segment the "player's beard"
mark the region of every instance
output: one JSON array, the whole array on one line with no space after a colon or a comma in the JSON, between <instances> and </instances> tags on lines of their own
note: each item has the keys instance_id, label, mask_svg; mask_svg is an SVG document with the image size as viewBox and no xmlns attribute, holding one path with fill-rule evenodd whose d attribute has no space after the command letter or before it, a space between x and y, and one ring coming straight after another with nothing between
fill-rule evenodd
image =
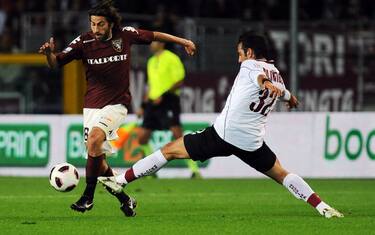
<instances>
[{"instance_id":1,"label":"player's beard","mask_svg":"<svg viewBox=\"0 0 375 235\"><path fill-rule=\"evenodd\" d=\"M103 34L95 34L96 37L97 35L97 39L101 41L107 41L111 36L111 31L109 30Z\"/></svg>"}]
</instances>

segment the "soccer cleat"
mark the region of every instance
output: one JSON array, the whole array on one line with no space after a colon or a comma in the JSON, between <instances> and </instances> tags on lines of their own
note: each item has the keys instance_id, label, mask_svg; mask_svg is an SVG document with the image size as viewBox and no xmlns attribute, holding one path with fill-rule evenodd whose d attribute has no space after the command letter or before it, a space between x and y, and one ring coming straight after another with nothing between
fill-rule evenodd
<instances>
[{"instance_id":1,"label":"soccer cleat","mask_svg":"<svg viewBox=\"0 0 375 235\"><path fill-rule=\"evenodd\" d=\"M116 181L116 177L112 176L108 177L98 177L98 181L109 188L114 192L116 193L120 193L125 185L123 185L119 183Z\"/></svg>"},{"instance_id":2,"label":"soccer cleat","mask_svg":"<svg viewBox=\"0 0 375 235\"><path fill-rule=\"evenodd\" d=\"M134 217L136 214L135 209L137 205L137 201L133 198L129 197L131 198L127 201L128 202L122 203L120 208L127 217Z\"/></svg>"},{"instance_id":3,"label":"soccer cleat","mask_svg":"<svg viewBox=\"0 0 375 235\"><path fill-rule=\"evenodd\" d=\"M76 211L84 213L87 210L91 210L93 207L93 200L84 195L79 199L79 200L71 205L71 209L75 210Z\"/></svg>"},{"instance_id":4,"label":"soccer cleat","mask_svg":"<svg viewBox=\"0 0 375 235\"><path fill-rule=\"evenodd\" d=\"M329 207L324 209L323 210L323 215L327 218L332 218L334 217L341 218L345 216L337 210L333 208Z\"/></svg>"}]
</instances>

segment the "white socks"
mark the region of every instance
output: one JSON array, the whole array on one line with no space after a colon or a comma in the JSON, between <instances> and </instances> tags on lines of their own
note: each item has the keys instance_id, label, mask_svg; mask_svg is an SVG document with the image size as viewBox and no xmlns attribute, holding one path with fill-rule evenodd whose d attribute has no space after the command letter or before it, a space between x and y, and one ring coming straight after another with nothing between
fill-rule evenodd
<instances>
[{"instance_id":1,"label":"white socks","mask_svg":"<svg viewBox=\"0 0 375 235\"><path fill-rule=\"evenodd\" d=\"M314 207L322 215L324 215L324 209L329 208L330 208L330 206L324 202L318 197L307 183L299 176L295 174L291 173L285 177L283 181L283 185L298 199L304 200Z\"/></svg>"},{"instance_id":2,"label":"white socks","mask_svg":"<svg viewBox=\"0 0 375 235\"><path fill-rule=\"evenodd\" d=\"M140 160L133 165L131 169L134 173L134 177L137 178L144 176L151 175L156 172L161 168L168 162L160 150L159 150ZM116 176L116 181L119 183L124 184L128 183L126 179L125 178L125 174L127 173L123 173L123 174Z\"/></svg>"},{"instance_id":3,"label":"white socks","mask_svg":"<svg viewBox=\"0 0 375 235\"><path fill-rule=\"evenodd\" d=\"M290 173L284 178L283 183L283 185L298 199L300 199L305 201L309 200L308 199L314 192L306 182L299 176L295 174L291 173Z\"/></svg>"},{"instance_id":4,"label":"white socks","mask_svg":"<svg viewBox=\"0 0 375 235\"><path fill-rule=\"evenodd\" d=\"M307 202L307 200L314 192L310 187L302 178L295 174L291 173L290 173L284 178L283 185L297 198L303 200L306 202Z\"/></svg>"},{"instance_id":5,"label":"white socks","mask_svg":"<svg viewBox=\"0 0 375 235\"><path fill-rule=\"evenodd\" d=\"M125 173L121 173L123 174L116 175L115 178L116 178L116 182L121 184L123 185L128 183L125 178Z\"/></svg>"},{"instance_id":6,"label":"white socks","mask_svg":"<svg viewBox=\"0 0 375 235\"><path fill-rule=\"evenodd\" d=\"M136 178L143 176L151 175L156 172L161 168L168 162L165 158L160 150L159 150L139 161L135 163L132 167Z\"/></svg>"}]
</instances>

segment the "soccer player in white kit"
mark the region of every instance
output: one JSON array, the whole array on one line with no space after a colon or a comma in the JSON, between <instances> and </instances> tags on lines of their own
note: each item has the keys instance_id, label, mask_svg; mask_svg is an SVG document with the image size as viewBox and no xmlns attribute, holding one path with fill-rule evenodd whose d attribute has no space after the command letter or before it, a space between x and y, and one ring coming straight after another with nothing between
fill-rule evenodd
<instances>
[{"instance_id":1,"label":"soccer player in white kit","mask_svg":"<svg viewBox=\"0 0 375 235\"><path fill-rule=\"evenodd\" d=\"M121 191L125 185L140 177L149 175L154 173L164 166L170 161L176 159L190 159L203 161L216 156L226 156L235 155L251 167L273 179L284 186L297 198L305 201L315 208L320 214L328 218L335 217L343 217L342 213L331 207L320 198L302 178L295 174L289 172L282 167L276 156L264 141L267 116L278 100L286 102L289 108L295 108L298 103L297 98L286 89L282 78L277 68L271 63L267 61L267 42L263 36L250 32L246 32L240 36L237 46L238 60L241 66L227 100L224 108L212 126L201 131L186 135L168 144L135 164L123 174L114 177L98 177L99 181L116 192Z\"/></svg>"}]
</instances>

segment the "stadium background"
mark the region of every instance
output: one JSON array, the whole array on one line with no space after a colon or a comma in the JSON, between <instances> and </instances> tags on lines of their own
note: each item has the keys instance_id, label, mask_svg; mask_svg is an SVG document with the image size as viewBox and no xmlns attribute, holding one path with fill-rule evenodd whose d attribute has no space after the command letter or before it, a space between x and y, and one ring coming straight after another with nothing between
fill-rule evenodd
<instances>
[{"instance_id":1,"label":"stadium background","mask_svg":"<svg viewBox=\"0 0 375 235\"><path fill-rule=\"evenodd\" d=\"M374 106L375 97L374 62L375 38L372 21L374 17L375 5L372 1L308 1L236 1L236 5L229 1L219 0L188 1L185 5L172 1L146 1L114 1L123 16L123 24L151 30L155 29L189 38L196 42L198 49L196 56L189 58L181 47L172 45L167 46L180 55L186 67L187 74L181 97L184 122L190 127L185 127L185 132L194 131L214 122L215 114L221 111L239 67L235 48L238 35L245 30L256 30L262 32L268 37L271 47L269 59L274 59L287 85L293 93L297 94L301 104L297 111L289 113L281 103L270 117L267 139L285 164L304 176L313 177L373 177L375 153ZM40 44L53 35L59 51L82 32L89 30L87 10L95 1L66 0L62 1L12 1L2 0L0 14L1 50L0 59L0 112L5 115L0 116L2 130L0 134L0 163L2 167L1 175L29 175L29 170L45 176L50 167L61 161L69 161L81 167L85 165L84 150L79 136L85 80L81 63L76 61L61 69L51 70L45 66L45 57L35 54ZM132 50L131 91L133 96L131 113L140 106L146 81L145 66L150 53L147 46L134 46ZM114 159L117 167L127 166L142 157L138 152L135 129L129 139L123 142L122 150ZM207 171L203 170L203 175L214 177L234 176L247 177L248 168L244 168L243 174L235 174L229 169L215 168ZM154 150L171 140L170 132L156 132L150 142ZM184 169L177 169L170 177L185 175ZM32 123L45 125L48 132L34 128ZM138 121L131 114L127 123L132 125ZM289 143L302 144L304 148L291 148ZM76 162L70 155L82 152ZM17 167L32 167L21 172ZM44 114L44 119L34 115ZM75 126L77 132L70 131ZM255 172L248 176L258 176ZM326 174L322 168L330 172Z\"/></svg>"},{"instance_id":2,"label":"stadium background","mask_svg":"<svg viewBox=\"0 0 375 235\"><path fill-rule=\"evenodd\" d=\"M375 1L365 0L237 0L199 0L191 1L154 0L116 1L124 18L123 24L148 29L154 29L190 38L198 45L198 54L189 59L180 46L169 47L181 56L186 67L187 75L182 93L183 120L188 132L209 125L223 106L239 67L236 52L237 37L244 30L253 29L266 33L272 47L271 53L287 84L302 103L298 110L288 113L281 104L271 115L266 138L287 168L307 178L325 178L309 180L310 184L343 211L349 220L328 224L305 216L311 212L269 181L262 179L232 179L214 180L206 178L260 178L259 174L233 158L213 160L202 165L203 180L191 181L168 179L138 182L127 189L144 204L139 213L150 217L141 217L132 224L127 223L125 228L142 233L150 232L145 224L151 224L155 232L183 233L187 231L198 233L239 233L245 231L288 234L303 230L306 234L329 232L335 234L371 234L375 225L372 218L375 214L373 201L375 169L375 55L375 35L374 31ZM53 34L60 50L81 33L88 30L87 9L97 1L71 0L0 0L0 203L0 227L11 234L26 232L40 234L47 231L57 233L94 234L78 228L81 222L95 227L98 234L103 231L100 216L111 217L112 232L124 231L121 217L98 203L95 217L80 217L71 212L65 217L68 204L77 197L83 186L69 194L59 195L51 189L45 179L54 164L65 161L74 163L83 175L84 158L81 129L82 98L85 86L81 63L74 62L62 69L48 70L43 56L36 54L40 45ZM139 107L145 82L145 63L150 54L147 46L133 46L132 56L131 87L133 96L132 111ZM142 157L137 154L132 135L111 163L120 170ZM189 172L182 163L159 171L162 178L189 177ZM170 140L171 136L169 132L156 132L150 143L156 149ZM171 214L176 216L175 223L167 226L160 222ZM112 202L99 191L98 201ZM131 125L139 121L131 114L128 120ZM200 200L180 200L187 195ZM54 227L55 223L62 223L66 230ZM278 203L277 208L289 208L275 212L273 203ZM173 202L173 206L169 208L164 201ZM40 209L54 207L53 212ZM229 197L233 208L227 208ZM124 156L131 151L134 155Z\"/></svg>"},{"instance_id":3,"label":"stadium background","mask_svg":"<svg viewBox=\"0 0 375 235\"><path fill-rule=\"evenodd\" d=\"M183 57L188 73L185 86L183 106L186 113L197 112L219 112L228 93L238 67L235 45L239 33L246 29L255 29L267 34L273 47L272 56L275 60L289 86L295 89L303 104L298 111L374 111L375 84L372 78L374 58L374 3L370 1L349 0L343 1L314 1L302 0L298 1L298 34L296 38L298 45L297 59L299 72L297 82L290 83L292 47L290 12L289 2L272 0L262 1L238 1L234 4L228 0L212 0L188 1L183 4L173 1L117 1L117 5L124 17L123 24L149 29L157 28L163 31L191 38L197 43L199 53L193 58L187 58L180 47L172 48ZM62 49L80 33L88 30L87 10L92 1L67 0L59 1L50 0L46 1L2 0L0 10L1 54L35 53L43 41L54 35L58 45L58 49ZM74 104L64 104L64 87L74 94L74 84L63 84L63 71L50 71L43 66L18 65L3 54L0 62L13 64L0 66L1 88L0 113L56 114L81 112L81 107L65 107ZM132 64L134 73L132 77L137 81L144 77L145 60L150 56L147 47L134 47ZM133 107L138 107L140 92L133 92L135 97ZM71 83L80 83L82 79L75 79ZM72 103L81 102L76 96ZM77 93L82 96L82 90Z\"/></svg>"}]
</instances>

